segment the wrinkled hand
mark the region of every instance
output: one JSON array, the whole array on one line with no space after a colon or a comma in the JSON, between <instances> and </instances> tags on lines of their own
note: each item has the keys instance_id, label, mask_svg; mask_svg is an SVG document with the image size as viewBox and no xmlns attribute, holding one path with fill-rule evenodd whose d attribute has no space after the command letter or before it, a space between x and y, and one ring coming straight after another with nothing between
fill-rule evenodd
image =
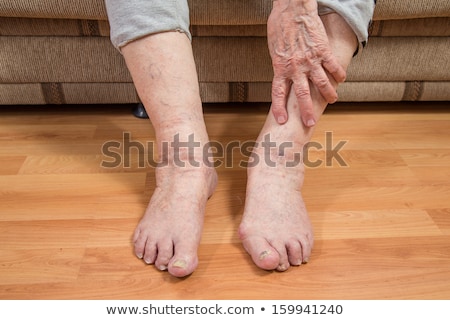
<instances>
[{"instance_id":1,"label":"wrinkled hand","mask_svg":"<svg viewBox=\"0 0 450 320\"><path fill-rule=\"evenodd\" d=\"M301 109L301 115L304 124L309 127L314 126L316 122L313 111L313 105L310 93L310 83L316 87L328 103L334 103L337 99L337 92L328 77L327 72L339 83L345 81L346 73L332 53L324 26L318 14L317 0L274 0L272 11L267 22L269 51L272 59L274 74L272 86L272 106L273 114L279 124L285 123L288 118L286 106L287 98L292 86Z\"/></svg>"}]
</instances>

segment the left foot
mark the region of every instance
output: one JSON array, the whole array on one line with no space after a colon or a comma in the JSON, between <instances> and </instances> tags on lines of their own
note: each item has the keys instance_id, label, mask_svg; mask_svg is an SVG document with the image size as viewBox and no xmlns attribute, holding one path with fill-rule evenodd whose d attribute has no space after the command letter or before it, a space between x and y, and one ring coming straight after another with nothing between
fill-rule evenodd
<instances>
[{"instance_id":1,"label":"left foot","mask_svg":"<svg viewBox=\"0 0 450 320\"><path fill-rule=\"evenodd\" d=\"M239 234L245 248L257 266L263 269L285 271L291 266L299 265L309 260L313 244L313 236L312 227L300 191L303 184L304 168L302 163L292 166L286 166L286 163L292 163L294 153L302 154L303 146L311 139L312 129L304 126L301 120L301 114L295 94L291 90L287 103L289 117L287 122L283 125L278 125L270 112L258 140L258 144L253 153L259 157L259 164L248 169L247 195L244 214L239 230ZM332 13L321 17L324 23L334 53L346 71L357 45L357 39L351 27L337 14ZM310 89L315 112L315 118L318 119L328 104L313 85ZM278 148L286 142L292 142L292 148L283 150L273 149L266 153L262 144L267 133L271 135L270 143L276 142ZM265 158L276 163L276 166L266 164ZM334 86L338 88L332 77L329 77Z\"/></svg>"},{"instance_id":2,"label":"left foot","mask_svg":"<svg viewBox=\"0 0 450 320\"><path fill-rule=\"evenodd\" d=\"M284 271L291 266L298 266L308 261L310 256L313 244L313 234L311 225L300 190L303 183L304 167L301 161L293 166L286 165L295 163L294 150L300 155L302 148L298 148L299 143L293 143L293 148L280 152L279 148L272 148L270 155L261 148L261 139L258 139L258 145L253 152L259 157L259 164L248 169L247 195L243 219L239 229L239 234L245 248L252 258L255 264L262 269ZM272 142L277 142L277 147L285 141L289 141L289 137L283 138L286 131L284 125L272 130ZM271 160L271 165L265 161L265 157Z\"/></svg>"}]
</instances>

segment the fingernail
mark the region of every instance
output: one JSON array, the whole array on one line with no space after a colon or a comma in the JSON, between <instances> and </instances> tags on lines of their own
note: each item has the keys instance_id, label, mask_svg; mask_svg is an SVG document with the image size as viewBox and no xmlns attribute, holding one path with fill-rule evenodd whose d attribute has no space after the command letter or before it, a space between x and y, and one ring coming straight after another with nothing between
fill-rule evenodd
<instances>
[{"instance_id":1,"label":"fingernail","mask_svg":"<svg viewBox=\"0 0 450 320\"><path fill-rule=\"evenodd\" d=\"M314 126L316 123L313 119L311 119L307 121L307 126L310 127Z\"/></svg>"},{"instance_id":2,"label":"fingernail","mask_svg":"<svg viewBox=\"0 0 450 320\"><path fill-rule=\"evenodd\" d=\"M279 124L282 124L286 122L286 117L284 116L279 116L277 120Z\"/></svg>"}]
</instances>

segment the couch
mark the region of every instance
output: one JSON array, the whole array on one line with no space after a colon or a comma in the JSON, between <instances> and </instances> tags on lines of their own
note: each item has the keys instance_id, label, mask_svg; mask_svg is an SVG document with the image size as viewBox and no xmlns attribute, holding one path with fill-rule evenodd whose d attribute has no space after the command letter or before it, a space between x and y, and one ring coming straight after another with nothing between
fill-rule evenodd
<instances>
[{"instance_id":1,"label":"couch","mask_svg":"<svg viewBox=\"0 0 450 320\"><path fill-rule=\"evenodd\" d=\"M0 0L0 105L87 104L108 104L137 103L139 100L121 54L113 47L109 39L109 26L103 0ZM450 0L378 0L367 47L355 57L348 71L348 81L339 88L340 101L354 102L367 101L450 101ZM198 70L201 94L203 102L269 102L272 73L272 68L266 42L266 22L273 2L269 0L189 0L194 53Z\"/></svg>"}]
</instances>

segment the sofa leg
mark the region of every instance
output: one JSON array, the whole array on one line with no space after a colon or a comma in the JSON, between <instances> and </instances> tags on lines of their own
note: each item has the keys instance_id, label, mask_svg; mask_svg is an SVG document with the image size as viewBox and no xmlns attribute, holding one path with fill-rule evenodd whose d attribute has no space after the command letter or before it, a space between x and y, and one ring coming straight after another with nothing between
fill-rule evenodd
<instances>
[{"instance_id":1,"label":"sofa leg","mask_svg":"<svg viewBox=\"0 0 450 320\"><path fill-rule=\"evenodd\" d=\"M138 118L144 119L148 119L149 117L147 113L143 104L142 103L138 103L133 109L133 115L137 117Z\"/></svg>"}]
</instances>

